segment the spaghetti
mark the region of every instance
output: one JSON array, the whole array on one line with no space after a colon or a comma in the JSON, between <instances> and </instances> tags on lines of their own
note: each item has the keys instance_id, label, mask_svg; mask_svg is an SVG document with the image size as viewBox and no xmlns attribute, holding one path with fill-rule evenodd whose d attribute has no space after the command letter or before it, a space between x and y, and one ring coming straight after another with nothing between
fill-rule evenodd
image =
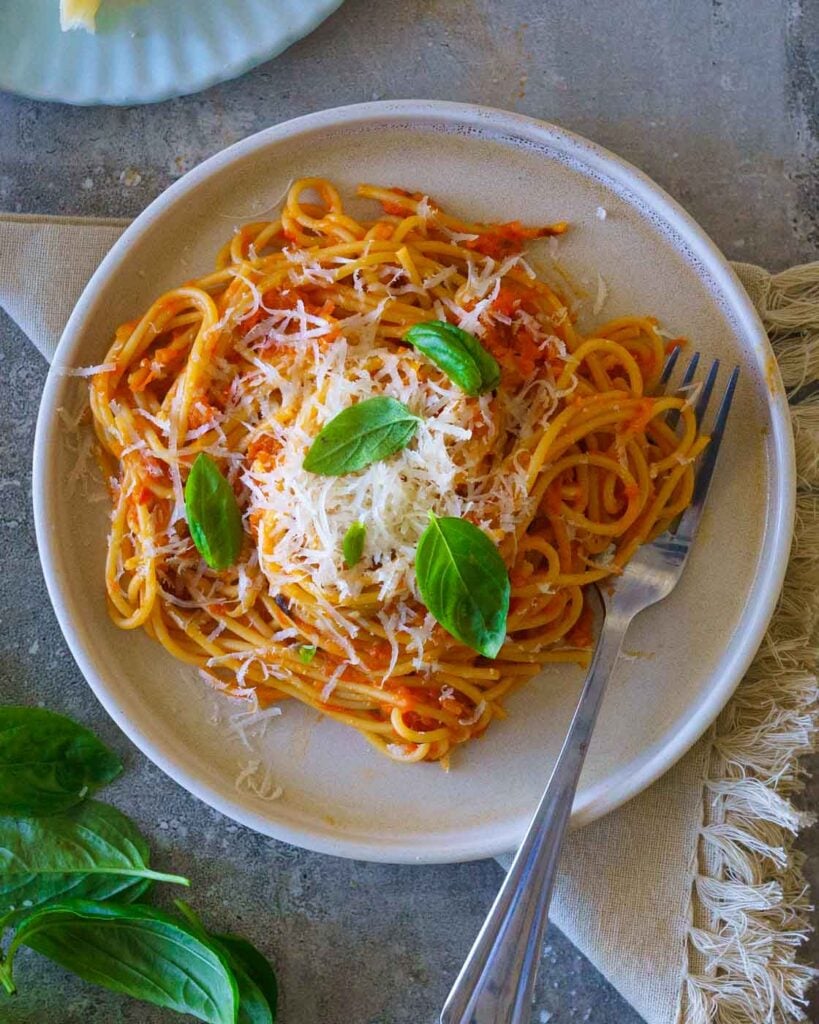
<instances>
[{"instance_id":1,"label":"spaghetti","mask_svg":"<svg viewBox=\"0 0 819 1024\"><path fill-rule=\"evenodd\" d=\"M358 731L398 762L438 760L504 715L503 698L551 661L587 664L593 636L583 588L619 572L638 546L664 529L691 501L694 461L705 445L689 402L680 396L652 397L665 359L665 344L652 317L630 316L611 321L584 338L560 292L536 275L521 254L529 239L564 233L565 223L540 229L460 221L420 194L362 184L357 195L382 204L375 220L359 220L345 210L336 188L321 178L293 183L278 219L247 224L220 250L215 272L164 293L138 320L122 325L91 384L91 409L114 505L105 576L112 618L121 629L141 629L231 695L257 697L262 706L289 696ZM493 538L510 573L511 595L506 641L492 661L452 638L422 605L413 576L414 551L429 514L467 518ZM402 401L420 418L417 434L404 450L357 473L328 478L305 471L304 456L322 425L351 404L380 393ZM243 513L244 542L237 563L222 572L208 568L196 550L185 521L184 482L200 452L209 453L231 484ZM473 334L501 366L501 384L494 392L471 398L403 340L408 328L424 320L448 321ZM367 530L362 558L352 567L345 566L341 541L354 522Z\"/></svg>"}]
</instances>

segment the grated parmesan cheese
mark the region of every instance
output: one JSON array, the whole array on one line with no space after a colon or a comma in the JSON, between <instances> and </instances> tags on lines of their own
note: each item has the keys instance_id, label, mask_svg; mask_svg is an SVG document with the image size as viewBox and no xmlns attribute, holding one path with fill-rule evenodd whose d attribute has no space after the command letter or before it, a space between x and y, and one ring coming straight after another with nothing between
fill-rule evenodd
<instances>
[{"instance_id":1,"label":"grated parmesan cheese","mask_svg":"<svg viewBox=\"0 0 819 1024\"><path fill-rule=\"evenodd\" d=\"M265 801L273 801L279 799L283 794L283 787L277 784L273 778L271 765L263 766L261 760L251 758L241 770L234 781L234 785L237 792L247 791Z\"/></svg>"},{"instance_id":2,"label":"grated parmesan cheese","mask_svg":"<svg viewBox=\"0 0 819 1024\"><path fill-rule=\"evenodd\" d=\"M73 455L74 463L67 477L68 493L80 492L87 500L95 502L104 499L106 495L96 468L95 453L95 436L92 426L83 423L88 411L88 405L83 401L72 415L63 405L56 410L63 427L61 438L62 442L69 454Z\"/></svg>"},{"instance_id":3,"label":"grated parmesan cheese","mask_svg":"<svg viewBox=\"0 0 819 1024\"><path fill-rule=\"evenodd\" d=\"M465 445L483 412L470 409L462 392L442 374L425 379L400 350L379 345L372 337L381 309L344 321L346 335L326 349L297 345L287 383L269 366L270 384L276 384L282 407L262 419L261 431L275 438L279 454L273 467L257 461L241 475L250 496L250 520L259 520L258 544L262 567L274 593L295 579L308 582L317 594L334 591L341 600L359 594L364 586L377 585L382 602L414 594L414 560L417 543L428 522L428 512L459 517L469 513L478 521L497 521L499 505L504 524L511 525L520 511L515 481L525 476L522 471L508 475L499 490L496 475L481 468L482 452ZM320 427L349 405L380 393L399 399L421 418L416 435L408 447L387 460L380 461L355 474L326 478L303 470L304 457ZM538 381L522 402L520 396L501 395L495 400L507 406L512 425L525 434L534 429L533 415L549 414L554 404L547 381ZM356 520L367 527L369 560L353 573L344 568L341 556L342 538ZM343 611L335 609L335 632L345 629Z\"/></svg>"},{"instance_id":4,"label":"grated parmesan cheese","mask_svg":"<svg viewBox=\"0 0 819 1024\"><path fill-rule=\"evenodd\" d=\"M469 233L457 232L442 225L440 229L449 239L451 241L456 244L466 241L473 241L478 239L480 235L473 233Z\"/></svg>"},{"instance_id":5,"label":"grated parmesan cheese","mask_svg":"<svg viewBox=\"0 0 819 1024\"><path fill-rule=\"evenodd\" d=\"M678 395L685 395L684 407L690 408L694 406L698 400L704 385L704 381L700 380L686 385L679 386L676 390Z\"/></svg>"},{"instance_id":6,"label":"grated parmesan cheese","mask_svg":"<svg viewBox=\"0 0 819 1024\"><path fill-rule=\"evenodd\" d=\"M437 212L436 208L431 202L428 196L425 195L417 205L416 209L416 213L422 220L427 221L434 219Z\"/></svg>"},{"instance_id":7,"label":"grated parmesan cheese","mask_svg":"<svg viewBox=\"0 0 819 1024\"><path fill-rule=\"evenodd\" d=\"M245 696L245 701L251 705L249 710L242 710L231 715L229 722L230 731L249 749L253 748L252 740L256 744L266 733L271 720L283 715L280 705L273 705L265 709L259 709L255 690L248 690ZM231 696L243 696L233 690Z\"/></svg>"},{"instance_id":8,"label":"grated parmesan cheese","mask_svg":"<svg viewBox=\"0 0 819 1024\"><path fill-rule=\"evenodd\" d=\"M87 378L98 374L115 372L117 368L116 361L102 364L75 368L59 368L59 372L63 375L72 377Z\"/></svg>"},{"instance_id":9,"label":"grated parmesan cheese","mask_svg":"<svg viewBox=\"0 0 819 1024\"><path fill-rule=\"evenodd\" d=\"M415 657L416 669L430 670L422 656L435 622L417 619L409 602L415 597L414 559L418 541L431 511L440 516L469 516L477 523L509 533L529 507L524 466L486 467L481 447L465 445L478 425L492 432L499 420L518 442L539 430L557 405L553 382L541 378L520 394L505 392L470 400L443 374L431 374L401 348L378 338L387 297L375 306L333 322L307 311L300 302L293 308L268 310L269 317L248 331L238 349L252 367L232 388L232 413L237 413L249 431L249 446L261 435L272 441L276 460L259 459L241 467L239 478L249 497L246 521L255 525L261 567L272 594L294 582L309 589L318 609L321 626L340 645L349 664L359 663L351 641L360 626L343 604L367 587L376 587L380 600L394 605L382 623L391 651L389 673L397 662L399 633ZM345 408L380 393L402 402L421 418L414 440L402 451L355 474L328 478L303 471L304 457L320 428ZM491 308L503 277L521 258L514 256L499 262L488 257L468 264L466 281L454 299L442 298L450 314L466 329L480 335L495 313ZM341 554L343 536L356 520L366 526L368 557L353 571L345 568ZM516 326L524 326L546 345L554 338L535 318L520 310ZM424 287L435 287L455 273L451 267L424 281ZM304 251L291 249L289 259L302 270L306 265ZM278 368L278 349L286 344L286 367ZM319 343L332 330L333 344ZM328 682L323 700L333 692Z\"/></svg>"},{"instance_id":10,"label":"grated parmesan cheese","mask_svg":"<svg viewBox=\"0 0 819 1024\"><path fill-rule=\"evenodd\" d=\"M597 278L597 290L594 302L593 309L594 315L598 315L601 311L607 300L608 294L608 288L603 278L598 271Z\"/></svg>"},{"instance_id":11,"label":"grated parmesan cheese","mask_svg":"<svg viewBox=\"0 0 819 1024\"><path fill-rule=\"evenodd\" d=\"M466 717L458 719L460 725L465 726L472 726L478 722L486 710L486 701L481 700L475 707L470 715Z\"/></svg>"},{"instance_id":12,"label":"grated parmesan cheese","mask_svg":"<svg viewBox=\"0 0 819 1024\"><path fill-rule=\"evenodd\" d=\"M336 668L328 679L321 691L320 696L321 703L327 703L332 695L342 674L348 666L349 662L342 662Z\"/></svg>"},{"instance_id":13,"label":"grated parmesan cheese","mask_svg":"<svg viewBox=\"0 0 819 1024\"><path fill-rule=\"evenodd\" d=\"M597 566L603 568L607 568L611 566L615 558L617 549L615 543L611 543L591 561Z\"/></svg>"}]
</instances>

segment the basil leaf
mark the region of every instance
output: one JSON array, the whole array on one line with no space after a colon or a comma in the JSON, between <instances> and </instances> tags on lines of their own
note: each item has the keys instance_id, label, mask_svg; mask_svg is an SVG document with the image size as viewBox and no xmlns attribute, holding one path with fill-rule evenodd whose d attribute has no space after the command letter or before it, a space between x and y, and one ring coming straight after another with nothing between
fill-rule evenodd
<instances>
[{"instance_id":1,"label":"basil leaf","mask_svg":"<svg viewBox=\"0 0 819 1024\"><path fill-rule=\"evenodd\" d=\"M185 901L177 899L174 904L196 934L205 941L219 948L229 963L238 983L240 998L238 1024L272 1024L275 1020L277 997L277 983L275 975L269 963L250 942L238 936L227 934L209 934L197 914Z\"/></svg>"},{"instance_id":2,"label":"basil leaf","mask_svg":"<svg viewBox=\"0 0 819 1024\"><path fill-rule=\"evenodd\" d=\"M194 929L159 910L142 905L120 905L82 900L69 900L33 912L20 923L9 948L7 960L3 968L4 983L12 988L11 967L17 949L24 945L40 953L93 984L182 1013L186 1013L210 1024L236 1024L239 1001L237 981L224 954L197 935Z\"/></svg>"},{"instance_id":3,"label":"basil leaf","mask_svg":"<svg viewBox=\"0 0 819 1024\"><path fill-rule=\"evenodd\" d=\"M265 957L249 942L243 938L228 934L215 934L210 937L212 942L224 953L234 972L239 986L240 1002L238 1024L274 1024L276 1017L278 990L276 977L271 966Z\"/></svg>"},{"instance_id":4,"label":"basil leaf","mask_svg":"<svg viewBox=\"0 0 819 1024\"><path fill-rule=\"evenodd\" d=\"M362 558L366 534L366 526L360 522L356 522L349 527L344 536L342 543L342 550L345 563L350 568L356 565Z\"/></svg>"},{"instance_id":5,"label":"basil leaf","mask_svg":"<svg viewBox=\"0 0 819 1024\"><path fill-rule=\"evenodd\" d=\"M149 867L149 850L146 842L130 819L111 806L95 801L86 801L57 816L26 819L0 816L0 920L7 926L31 913L32 907L76 897L99 900L112 899L129 902L139 897L152 880L189 884L185 878L152 871Z\"/></svg>"},{"instance_id":6,"label":"basil leaf","mask_svg":"<svg viewBox=\"0 0 819 1024\"><path fill-rule=\"evenodd\" d=\"M439 321L428 321L414 325L405 333L404 338L429 359L469 396L477 396L497 388L500 382L500 366L475 336L450 323Z\"/></svg>"},{"instance_id":7,"label":"basil leaf","mask_svg":"<svg viewBox=\"0 0 819 1024\"><path fill-rule=\"evenodd\" d=\"M338 476L358 471L377 461L383 460L404 448L416 433L419 420L403 403L386 396L378 396L350 406L337 415L325 425L316 437L305 458L303 465L305 470L319 475Z\"/></svg>"},{"instance_id":8,"label":"basil leaf","mask_svg":"<svg viewBox=\"0 0 819 1024\"><path fill-rule=\"evenodd\" d=\"M210 567L217 570L224 570L236 562L241 549L243 538L242 516L233 490L211 457L202 451L195 461L186 482L184 494L187 521L194 544Z\"/></svg>"},{"instance_id":9,"label":"basil leaf","mask_svg":"<svg viewBox=\"0 0 819 1024\"><path fill-rule=\"evenodd\" d=\"M311 663L315 658L317 651L316 645L300 645L298 649L298 654L300 662L306 665Z\"/></svg>"},{"instance_id":10,"label":"basil leaf","mask_svg":"<svg viewBox=\"0 0 819 1024\"><path fill-rule=\"evenodd\" d=\"M505 639L510 597L510 585L507 569L495 545L483 531L466 520L452 517L438 518L431 514L430 523L422 535L417 546L415 568L417 584L424 604L442 627L455 638L488 658L496 657Z\"/></svg>"},{"instance_id":11,"label":"basil leaf","mask_svg":"<svg viewBox=\"0 0 819 1024\"><path fill-rule=\"evenodd\" d=\"M121 760L91 732L64 716L39 708L0 706L0 814L34 816L58 813L78 803L89 793L113 780L122 770Z\"/></svg>"}]
</instances>

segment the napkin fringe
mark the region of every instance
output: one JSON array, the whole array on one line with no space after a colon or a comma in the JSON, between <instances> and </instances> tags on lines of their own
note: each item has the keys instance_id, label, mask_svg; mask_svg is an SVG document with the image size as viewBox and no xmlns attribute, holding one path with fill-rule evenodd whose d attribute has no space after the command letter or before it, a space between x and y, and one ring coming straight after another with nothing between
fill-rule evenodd
<instances>
[{"instance_id":1,"label":"napkin fringe","mask_svg":"<svg viewBox=\"0 0 819 1024\"><path fill-rule=\"evenodd\" d=\"M804 855L793 846L798 832L816 819L794 804L805 783L800 758L816 750L819 721L816 655L819 631L819 395L813 390L819 377L819 261L770 277L755 268L737 268L761 315L773 343L791 406L797 461L798 490L795 535L786 580L770 629L748 674L713 729L711 755L704 784L703 818L692 897L688 963L680 1020L685 1024L768 1024L805 1020L806 992L819 972L798 961L798 949L811 932L809 891L803 873Z\"/></svg>"}]
</instances>

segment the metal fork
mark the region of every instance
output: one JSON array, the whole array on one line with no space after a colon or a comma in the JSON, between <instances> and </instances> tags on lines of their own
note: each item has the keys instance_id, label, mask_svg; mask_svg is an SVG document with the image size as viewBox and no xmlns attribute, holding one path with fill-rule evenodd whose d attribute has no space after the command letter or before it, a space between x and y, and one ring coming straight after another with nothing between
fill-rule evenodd
<instances>
[{"instance_id":1,"label":"metal fork","mask_svg":"<svg viewBox=\"0 0 819 1024\"><path fill-rule=\"evenodd\" d=\"M594 656L566 737L543 796L501 888L468 957L453 986L440 1017L441 1024L525 1024L530 1020L532 996L558 863L581 770L605 690L619 656L626 632L635 615L671 594L683 571L702 515L740 370L733 368L716 416L709 444L699 462L692 501L675 527L638 549L621 574L598 589L604 607L604 618ZM697 397L695 409L698 425L702 423L718 375L719 363L715 359ZM660 394L668 383L680 351L676 348L666 363L660 383ZM699 352L691 358L680 387L691 386L699 361ZM673 427L678 417L670 416L668 423Z\"/></svg>"}]
</instances>

